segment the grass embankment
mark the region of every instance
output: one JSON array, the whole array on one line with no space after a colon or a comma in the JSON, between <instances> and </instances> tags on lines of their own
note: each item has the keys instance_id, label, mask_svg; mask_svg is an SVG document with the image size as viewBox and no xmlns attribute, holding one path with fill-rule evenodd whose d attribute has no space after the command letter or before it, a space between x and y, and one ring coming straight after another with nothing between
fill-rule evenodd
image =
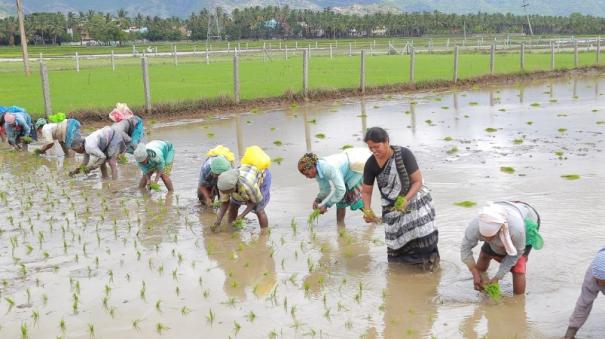
<instances>
[{"instance_id":1,"label":"grass embankment","mask_svg":"<svg viewBox=\"0 0 605 339\"><path fill-rule=\"evenodd\" d=\"M81 60L81 72L74 71L73 60L49 60L50 88L53 112L95 111L112 107L117 102L125 102L135 108L144 105L142 73L139 58L118 59L117 69L113 72L108 60ZM171 104L172 108L183 102L183 110L194 107L194 101L223 97L222 101L228 102L233 90L232 63L230 57L217 58L207 65L202 57L179 58L179 65L174 67L170 58L150 59L151 96L154 104ZM280 97L286 93L285 99L302 90L302 60L300 52L286 60L282 57L274 56L271 61L264 62L258 58L242 56L240 63L241 99L246 100ZM350 94L359 84L359 56L336 56L332 59L326 56L311 56L309 68L309 85L317 98L323 92L333 93L337 91ZM2 63L0 67L0 105L22 105L35 115L43 110L40 75L36 63L31 77L24 77L19 63ZM390 87L391 91L406 84L409 78L409 55L376 55L366 57L366 82L368 87ZM449 54L416 54L415 79L418 86L425 88L434 82L440 84L453 78L453 56ZM459 55L459 80L472 79L486 75L489 71L489 54L470 53ZM519 55L514 53L496 54L495 63L496 75L520 73ZM525 72L546 71L550 69L550 56L547 52L525 55ZM557 70L573 68L573 53L560 53L556 55ZM595 63L595 52L580 53L580 66L589 66Z\"/></svg>"}]
</instances>

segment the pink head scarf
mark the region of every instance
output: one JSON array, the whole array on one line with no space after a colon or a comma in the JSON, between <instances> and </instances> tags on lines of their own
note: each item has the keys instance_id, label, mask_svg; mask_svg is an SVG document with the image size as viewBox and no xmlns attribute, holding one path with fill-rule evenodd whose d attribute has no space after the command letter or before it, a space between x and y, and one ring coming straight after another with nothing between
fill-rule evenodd
<instances>
[{"instance_id":1,"label":"pink head scarf","mask_svg":"<svg viewBox=\"0 0 605 339\"><path fill-rule=\"evenodd\" d=\"M117 103L115 108L109 113L109 117L112 121L117 122L119 122L125 119L129 119L130 118L134 115L133 113L126 104L122 103Z\"/></svg>"},{"instance_id":2,"label":"pink head scarf","mask_svg":"<svg viewBox=\"0 0 605 339\"><path fill-rule=\"evenodd\" d=\"M508 255L515 256L518 254L510 235L508 227L508 222L506 210L501 206L491 203L484 207L479 214L479 228L480 234L486 237L490 237L498 235L505 248Z\"/></svg>"},{"instance_id":3,"label":"pink head scarf","mask_svg":"<svg viewBox=\"0 0 605 339\"><path fill-rule=\"evenodd\" d=\"M10 125L14 124L16 119L15 115L9 112L6 112L4 116L4 121Z\"/></svg>"}]
</instances>

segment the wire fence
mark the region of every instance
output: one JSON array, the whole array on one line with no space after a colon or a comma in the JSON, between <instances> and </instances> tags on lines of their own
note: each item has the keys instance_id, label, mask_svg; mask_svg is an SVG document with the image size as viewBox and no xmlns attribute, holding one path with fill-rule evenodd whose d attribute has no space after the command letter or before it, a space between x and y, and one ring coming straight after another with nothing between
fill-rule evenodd
<instances>
[{"instance_id":1,"label":"wire fence","mask_svg":"<svg viewBox=\"0 0 605 339\"><path fill-rule=\"evenodd\" d=\"M358 88L362 94L366 87L437 80L457 80L486 75L576 68L600 63L601 37L575 38L565 39L504 40L492 39L490 45L481 40L475 40L476 44L470 45L462 40L445 39L424 41L420 44L413 41L388 41L338 42L316 41L305 45L280 42L257 44L227 43L226 48L182 51L180 45L173 45L170 51L162 52L150 47L137 49L136 44L131 54L119 53L46 57L42 54L32 60L40 82L36 85L22 76L13 77L11 84L18 85L22 82L21 92L8 93L7 98L18 103L20 99L31 103L34 108L50 115L53 111L53 102L58 110L66 111L83 108L108 107L117 101L124 101L150 109L153 104L227 96L239 104L240 100L279 96L286 92L308 94L311 89L331 89ZM21 64L15 61L0 63L4 72L20 72Z\"/></svg>"}]
</instances>

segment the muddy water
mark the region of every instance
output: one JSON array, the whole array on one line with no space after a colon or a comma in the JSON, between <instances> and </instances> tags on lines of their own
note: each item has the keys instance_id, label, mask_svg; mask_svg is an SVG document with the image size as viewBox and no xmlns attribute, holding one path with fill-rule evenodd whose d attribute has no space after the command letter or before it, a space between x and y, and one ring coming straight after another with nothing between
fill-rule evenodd
<instances>
[{"instance_id":1,"label":"muddy water","mask_svg":"<svg viewBox=\"0 0 605 339\"><path fill-rule=\"evenodd\" d=\"M41 159L0 151L0 217L2 221L0 237L0 338L19 338L24 329L29 337L104 338L130 338L134 337L223 338L304 337L465 338L548 338L562 335L578 294L584 273L596 250L604 245L602 206L605 116L603 78L586 78L502 88L481 88L467 91L353 99L326 104L294 107L284 111L253 112L235 117L156 124L147 138L172 140L177 150L173 172L176 194L144 194L135 189L139 172L133 164L121 166L119 181L100 181L96 175L71 179L65 173L75 162L54 156ZM364 224L359 215L349 212L345 227L336 227L334 211L321 217L312 228L305 223L317 185L296 172L297 157L308 150L327 156L346 144L362 146L362 130L373 125L388 127L393 143L410 147L417 157L427 185L432 189L440 232L441 270L430 274L387 263L382 226ZM515 199L531 202L542 215L545 247L529 256L526 297L513 297L510 274L502 282L505 298L497 305L473 290L469 273L459 259L459 243L466 225L478 208L455 207L454 203L465 199L482 204L484 200ZM240 152L245 145L261 145L273 158L282 157L284 162L273 165L273 184L269 208L270 232L261 232L252 216L244 230L236 233L226 227L215 234L208 229L215 215L199 208L195 194L198 172L206 149L220 143ZM581 335L586 338L602 338L605 303L598 299ZM579 181L562 180L563 174L580 174ZM500 166L514 167L515 174L500 172Z\"/></svg>"}]
</instances>

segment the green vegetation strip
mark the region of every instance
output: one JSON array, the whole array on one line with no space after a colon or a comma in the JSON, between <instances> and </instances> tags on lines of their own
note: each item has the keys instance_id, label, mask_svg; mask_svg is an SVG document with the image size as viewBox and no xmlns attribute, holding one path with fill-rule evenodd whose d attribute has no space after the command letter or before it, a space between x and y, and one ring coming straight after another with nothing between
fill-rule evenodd
<instances>
[{"instance_id":1,"label":"green vegetation strip","mask_svg":"<svg viewBox=\"0 0 605 339\"><path fill-rule=\"evenodd\" d=\"M110 109L117 102L126 102L132 107L141 107L144 103L142 73L139 58L119 58L114 72L108 59L80 60L80 72L76 72L73 59L48 60L50 88L53 110L69 112L79 110ZM151 58L149 68L152 104L166 103L179 104L190 101L233 96L233 66L230 57L217 58L207 65L200 57L184 57L179 59L179 66L172 65L170 58ZM240 63L240 91L242 100L275 97L302 91L302 53L294 51L287 60L281 55L274 55L271 60L264 62L257 57L242 56ZM0 96L4 105L24 105L35 117L40 115L44 107L38 63L32 63L32 76L24 77L20 63L2 63L0 69ZM309 66L309 82L311 90L336 90L357 88L359 84L359 56L338 55L333 58L316 55L311 58ZM366 57L366 83L368 87L404 84L409 80L409 55L376 55ZM415 58L415 80L417 84L451 80L453 69L453 56L449 54L417 54ZM486 75L489 71L489 54L479 53L461 53L459 60L459 79L469 79ZM496 54L496 74L516 74L520 72L517 53ZM528 53L525 60L527 72L549 70L550 55L546 53ZM573 68L573 53L561 53L556 55L556 65L561 69ZM581 65L590 65L594 59L593 55L584 55L579 59L587 61Z\"/></svg>"}]
</instances>

